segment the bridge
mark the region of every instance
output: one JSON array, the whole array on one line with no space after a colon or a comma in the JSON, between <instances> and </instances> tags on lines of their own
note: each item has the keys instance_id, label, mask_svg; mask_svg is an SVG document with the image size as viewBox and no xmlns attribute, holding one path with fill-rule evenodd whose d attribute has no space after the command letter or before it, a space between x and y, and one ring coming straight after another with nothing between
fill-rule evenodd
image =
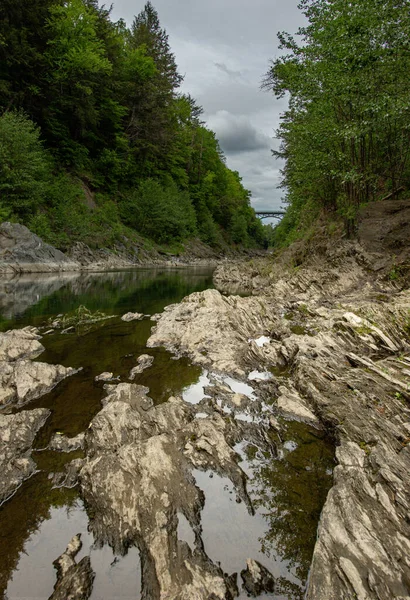
<instances>
[{"instance_id":1,"label":"bridge","mask_svg":"<svg viewBox=\"0 0 410 600\"><path fill-rule=\"evenodd\" d=\"M285 211L281 210L276 210L274 211L255 211L256 216L260 218L260 219L271 218L281 218L284 214L285 216Z\"/></svg>"}]
</instances>

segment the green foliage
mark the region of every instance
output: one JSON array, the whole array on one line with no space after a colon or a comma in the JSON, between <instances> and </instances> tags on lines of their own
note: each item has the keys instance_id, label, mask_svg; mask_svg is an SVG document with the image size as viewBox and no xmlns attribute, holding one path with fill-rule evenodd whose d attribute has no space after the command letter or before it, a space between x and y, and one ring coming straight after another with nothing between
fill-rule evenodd
<instances>
[{"instance_id":1,"label":"green foliage","mask_svg":"<svg viewBox=\"0 0 410 600\"><path fill-rule=\"evenodd\" d=\"M4 113L0 118L0 193L2 200L3 214L12 213L22 218L35 211L41 200L45 191L46 184L50 177L51 171L51 165L50 160L41 143L39 130L23 113Z\"/></svg>"},{"instance_id":2,"label":"green foliage","mask_svg":"<svg viewBox=\"0 0 410 600\"><path fill-rule=\"evenodd\" d=\"M111 11L94 0L4 0L0 5L0 116L0 217L21 219L47 241L65 250L76 240L96 246L116 244L128 227L161 243L177 243L196 235L210 244L233 243L250 246L266 244L265 230L249 205L250 194L243 186L238 173L229 170L214 133L201 122L202 110L192 97L177 92L182 81L165 31L152 4L148 1L129 29L122 20L111 21ZM82 182L100 199L95 207L86 206Z\"/></svg>"},{"instance_id":3,"label":"green foliage","mask_svg":"<svg viewBox=\"0 0 410 600\"><path fill-rule=\"evenodd\" d=\"M230 231L232 239L235 243L240 244L247 246L248 244L248 239L247 224L246 220L245 215L237 213L233 215L231 222Z\"/></svg>"},{"instance_id":4,"label":"green foliage","mask_svg":"<svg viewBox=\"0 0 410 600\"><path fill-rule=\"evenodd\" d=\"M283 185L287 190L287 199L294 213L281 226L282 232L293 230L306 203L315 204L321 209L338 211L344 219L348 233L353 230L358 209L362 203L385 197L390 191L394 195L410 186L410 148L409 144L410 120L410 82L408 76L410 65L409 43L410 35L410 7L406 0L363 0L347 3L343 0L302 0L300 6L309 23L299 30L300 44L289 34L279 34L281 48L288 53L274 62L265 79L265 86L279 97L289 94L289 107L284 115L278 133L281 143L280 151L274 154L286 160L283 176Z\"/></svg>"},{"instance_id":5,"label":"green foliage","mask_svg":"<svg viewBox=\"0 0 410 600\"><path fill-rule=\"evenodd\" d=\"M136 192L131 192L121 206L121 212L124 222L138 231L160 243L166 243L172 240L183 240L193 236L196 232L196 216L187 192L179 192L175 184L164 187L154 180L149 179L142 182Z\"/></svg>"}]
</instances>

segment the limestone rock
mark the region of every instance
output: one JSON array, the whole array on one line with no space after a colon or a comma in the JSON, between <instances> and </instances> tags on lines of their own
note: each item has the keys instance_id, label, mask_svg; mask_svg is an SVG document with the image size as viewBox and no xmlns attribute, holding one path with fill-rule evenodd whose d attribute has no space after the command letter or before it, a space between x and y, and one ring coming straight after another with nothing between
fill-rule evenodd
<instances>
[{"instance_id":1,"label":"limestone rock","mask_svg":"<svg viewBox=\"0 0 410 600\"><path fill-rule=\"evenodd\" d=\"M73 537L64 553L57 559L53 563L57 571L57 581L54 587L54 591L48 600L86 600L91 596L95 575L91 567L90 557L86 556L78 563L74 560L82 546L80 533Z\"/></svg>"},{"instance_id":2,"label":"limestone rock","mask_svg":"<svg viewBox=\"0 0 410 600\"><path fill-rule=\"evenodd\" d=\"M144 314L142 313L136 313L128 312L121 317L121 320L126 322L130 322L134 320L141 320L144 318Z\"/></svg>"},{"instance_id":3,"label":"limestone rock","mask_svg":"<svg viewBox=\"0 0 410 600\"><path fill-rule=\"evenodd\" d=\"M112 381L114 378L114 376L112 372L104 372L99 375L95 377L95 381L98 382L105 382Z\"/></svg>"},{"instance_id":4,"label":"limestone rock","mask_svg":"<svg viewBox=\"0 0 410 600\"><path fill-rule=\"evenodd\" d=\"M259 562L253 559L247 559L247 568L241 571L241 577L243 581L243 586L250 596L256 597L264 593L273 593L275 588L275 580L271 573Z\"/></svg>"},{"instance_id":5,"label":"limestone rock","mask_svg":"<svg viewBox=\"0 0 410 600\"><path fill-rule=\"evenodd\" d=\"M31 476L36 471L36 466L31 457L32 444L36 434L43 425L50 414L50 411L46 409L37 409L30 411L26 410L15 414L5 415L0 413L0 504L10 497L25 479Z\"/></svg>"},{"instance_id":6,"label":"limestone rock","mask_svg":"<svg viewBox=\"0 0 410 600\"><path fill-rule=\"evenodd\" d=\"M27 328L11 330L0 334L0 361L4 361L11 362L20 359L33 359L40 355L44 350L43 346L39 341L41 337L37 329L33 327L25 327Z\"/></svg>"},{"instance_id":7,"label":"limestone rock","mask_svg":"<svg viewBox=\"0 0 410 600\"><path fill-rule=\"evenodd\" d=\"M141 373L152 365L154 361L154 357L151 356L146 354L142 354L144 355L139 356L137 360L137 365L130 371L129 378L130 380L134 380L136 375Z\"/></svg>"},{"instance_id":8,"label":"limestone rock","mask_svg":"<svg viewBox=\"0 0 410 600\"><path fill-rule=\"evenodd\" d=\"M48 393L60 382L67 377L77 373L78 369L45 363L37 362L33 362L29 360L19 360L15 362L0 362L0 405L12 403L22 405L43 395Z\"/></svg>"},{"instance_id":9,"label":"limestone rock","mask_svg":"<svg viewBox=\"0 0 410 600\"><path fill-rule=\"evenodd\" d=\"M84 433L81 433L74 437L68 437L64 435L55 434L52 438L49 444L48 449L50 450L64 452L71 452L83 448L84 444Z\"/></svg>"},{"instance_id":10,"label":"limestone rock","mask_svg":"<svg viewBox=\"0 0 410 600\"><path fill-rule=\"evenodd\" d=\"M181 303L167 307L162 315L158 316L157 322L147 343L147 347L164 346L176 354L187 354L194 363L209 367L218 372L225 372L245 378L244 356L249 350L248 339L257 336L260 331L268 331L275 327L281 328L279 320L274 317L272 311L261 312L261 303L253 298L224 297L216 289L192 294L184 299Z\"/></svg>"},{"instance_id":11,"label":"limestone rock","mask_svg":"<svg viewBox=\"0 0 410 600\"><path fill-rule=\"evenodd\" d=\"M25 226L15 223L4 222L0 226L0 273L19 273L28 272L33 273L37 272L77 270L80 265L66 256L65 254L42 241L39 237L28 230Z\"/></svg>"},{"instance_id":12,"label":"limestone rock","mask_svg":"<svg viewBox=\"0 0 410 600\"><path fill-rule=\"evenodd\" d=\"M259 398L268 384L274 413L278 411L329 428L339 444L333 486L328 495L321 518L306 595L306 600L346 600L355 597L365 600L374 600L410 597L410 542L410 447L407 427L410 417L408 314L410 307L410 290L395 291L380 302L375 302L379 283L370 278L373 257L357 243L346 240L311 260L307 259L299 270L286 269L283 265L266 261L244 267L221 266L217 274L228 281L230 272L249 277L249 287L255 291L263 282L263 293L250 297L224 297L215 290L192 294L180 304L168 307L157 317L148 346L162 345L178 355L188 355L195 364L242 379L251 369L270 370L275 374L273 382L254 382L255 394ZM258 337L262 332L270 338L271 342L260 347L247 341ZM188 441L184 452L200 460ZM212 446L201 440L202 449L212 456Z\"/></svg>"},{"instance_id":13,"label":"limestone rock","mask_svg":"<svg viewBox=\"0 0 410 600\"><path fill-rule=\"evenodd\" d=\"M178 600L207 600L211 597L217 600L233 598L237 592L233 581L206 555L201 537L200 513L204 502L203 494L195 484L192 468L209 468L230 478L242 499L249 503L244 483L246 477L237 464L235 453L226 440L226 424L219 414L205 421L194 419L195 408L180 399L172 398L157 407L146 394L147 389L131 383L108 387L108 395L104 402L104 407L93 420L86 434L86 459L80 475L83 496L95 515L90 525L97 543L109 543L119 554L131 543L137 544L142 557L143 581L142 598ZM195 534L195 551L178 538L178 512L184 514Z\"/></svg>"}]
</instances>

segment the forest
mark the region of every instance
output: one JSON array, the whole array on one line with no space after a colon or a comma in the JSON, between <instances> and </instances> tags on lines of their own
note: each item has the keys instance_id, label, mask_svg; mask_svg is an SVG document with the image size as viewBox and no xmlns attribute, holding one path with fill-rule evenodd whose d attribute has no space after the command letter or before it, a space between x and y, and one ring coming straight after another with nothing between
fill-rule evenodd
<instances>
[{"instance_id":1,"label":"forest","mask_svg":"<svg viewBox=\"0 0 410 600\"><path fill-rule=\"evenodd\" d=\"M245 247L263 247L271 228L261 224L250 205L250 193L243 187L239 174L229 169L214 133L207 128L202 118L203 110L192 97L178 91L182 81L166 33L152 4L148 2L129 28L123 20L111 20L111 10L99 5L97 0L2 0L0 7L0 220L20 221L48 242L63 250L78 240L95 247L108 246L140 235L159 244L172 245L194 237L216 247L239 244Z\"/></svg>"},{"instance_id":2,"label":"forest","mask_svg":"<svg viewBox=\"0 0 410 600\"><path fill-rule=\"evenodd\" d=\"M273 154L284 160L282 184L286 194L287 214L274 232L276 244L288 244L306 233L321 215L341 219L348 234L354 233L360 207L371 201L396 198L410 190L410 2L405 0L302 0L299 7L305 15L307 24L298 31L297 37L284 33L278 34L282 55L272 63L262 86L279 97L289 98L288 110L283 114L278 134L280 149Z\"/></svg>"}]
</instances>

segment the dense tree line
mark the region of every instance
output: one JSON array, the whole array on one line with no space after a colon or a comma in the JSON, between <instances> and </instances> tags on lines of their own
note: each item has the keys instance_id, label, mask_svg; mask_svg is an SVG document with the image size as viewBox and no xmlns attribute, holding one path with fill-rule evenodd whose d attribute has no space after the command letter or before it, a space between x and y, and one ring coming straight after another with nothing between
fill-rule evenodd
<instances>
[{"instance_id":1,"label":"dense tree line","mask_svg":"<svg viewBox=\"0 0 410 600\"><path fill-rule=\"evenodd\" d=\"M169 45L167 34L161 27L154 7L148 2L129 28L122 20L114 22L107 7L100 7L97 0L1 0L0 12L0 217L20 220L60 247L66 247L72 240L83 239L96 244L113 242L129 230L135 230L161 243L184 239L198 235L207 243L235 242L247 246L264 244L264 229L250 207L248 191L244 189L238 174L229 170L214 134L201 119L202 110L191 97L178 92L182 79Z\"/></svg>"},{"instance_id":2,"label":"dense tree line","mask_svg":"<svg viewBox=\"0 0 410 600\"><path fill-rule=\"evenodd\" d=\"M308 24L299 30L300 43L286 32L279 35L281 48L287 52L272 64L263 84L278 97L289 96L289 108L283 116L278 133L282 148L275 154L286 161L283 173L283 183L289 205L287 215L278 229L279 239L292 239L303 225L315 218L320 210L337 211L344 219L348 229L352 230L358 210L362 204L374 200L393 197L410 189L410 4L408 0L302 0L299 6L307 18Z\"/></svg>"}]
</instances>

